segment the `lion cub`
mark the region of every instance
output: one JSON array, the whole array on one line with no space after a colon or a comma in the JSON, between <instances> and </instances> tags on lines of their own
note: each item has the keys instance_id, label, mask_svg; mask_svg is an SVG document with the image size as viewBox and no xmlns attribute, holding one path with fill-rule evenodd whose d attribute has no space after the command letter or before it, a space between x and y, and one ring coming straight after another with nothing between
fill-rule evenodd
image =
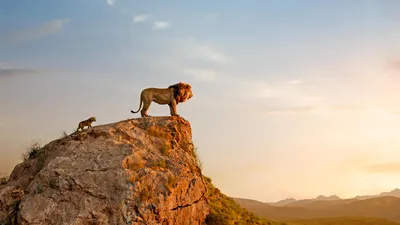
<instances>
[{"instance_id":1,"label":"lion cub","mask_svg":"<svg viewBox=\"0 0 400 225\"><path fill-rule=\"evenodd\" d=\"M78 132L80 128L83 132L83 129L86 125L89 129L89 127L92 128L91 123L92 125L92 122L96 121L96 117L90 117L89 119L82 121L78 124L78 126L77 130Z\"/></svg>"}]
</instances>

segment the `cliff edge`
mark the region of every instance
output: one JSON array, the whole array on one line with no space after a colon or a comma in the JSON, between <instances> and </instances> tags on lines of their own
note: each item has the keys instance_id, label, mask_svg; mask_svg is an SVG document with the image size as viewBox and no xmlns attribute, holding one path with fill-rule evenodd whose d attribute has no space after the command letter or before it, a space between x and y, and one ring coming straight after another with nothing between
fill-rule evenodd
<instances>
[{"instance_id":1,"label":"cliff edge","mask_svg":"<svg viewBox=\"0 0 400 225\"><path fill-rule=\"evenodd\" d=\"M128 224L132 225L147 224L204 224L210 209L207 200L207 185L198 166L193 144L190 124L181 117L151 117L127 120L111 124L95 126L91 129L74 133L49 143L43 147L30 152L26 160L15 167L7 183L0 188L0 224Z\"/></svg>"}]
</instances>

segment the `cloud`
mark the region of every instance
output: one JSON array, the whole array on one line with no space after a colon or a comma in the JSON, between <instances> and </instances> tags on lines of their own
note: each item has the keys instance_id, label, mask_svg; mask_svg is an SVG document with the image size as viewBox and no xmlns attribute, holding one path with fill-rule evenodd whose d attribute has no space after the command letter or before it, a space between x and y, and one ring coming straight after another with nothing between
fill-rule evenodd
<instances>
[{"instance_id":1,"label":"cloud","mask_svg":"<svg viewBox=\"0 0 400 225\"><path fill-rule=\"evenodd\" d=\"M261 109L268 114L296 114L315 113L319 113L323 110L326 110L328 100L326 97L309 92L306 88L298 85L294 85L286 81L266 83L265 81L255 80L238 79L237 84L238 92L244 92L238 95L242 96L244 101L254 101L261 105Z\"/></svg>"},{"instance_id":2,"label":"cloud","mask_svg":"<svg viewBox=\"0 0 400 225\"><path fill-rule=\"evenodd\" d=\"M319 108L322 104L326 98L319 96L305 96L297 98L296 96L278 96L271 99L264 103L267 114L278 114L282 115L295 114L300 114L317 113Z\"/></svg>"},{"instance_id":3,"label":"cloud","mask_svg":"<svg viewBox=\"0 0 400 225\"><path fill-rule=\"evenodd\" d=\"M207 59L214 62L225 63L229 61L227 56L220 52L216 49L209 45L203 44L204 45L199 45L195 47L195 52L196 50L198 54L201 55L205 56Z\"/></svg>"},{"instance_id":4,"label":"cloud","mask_svg":"<svg viewBox=\"0 0 400 225\"><path fill-rule=\"evenodd\" d=\"M21 69L0 69L0 79L5 78L16 76L25 75L39 72L35 70Z\"/></svg>"},{"instance_id":5,"label":"cloud","mask_svg":"<svg viewBox=\"0 0 400 225\"><path fill-rule=\"evenodd\" d=\"M303 82L301 79L295 79L297 80L293 80L289 81L289 84L293 84L294 85L299 84Z\"/></svg>"},{"instance_id":6,"label":"cloud","mask_svg":"<svg viewBox=\"0 0 400 225\"><path fill-rule=\"evenodd\" d=\"M400 71L400 60L394 60L396 61L392 61L389 66L391 69L398 70Z\"/></svg>"},{"instance_id":7,"label":"cloud","mask_svg":"<svg viewBox=\"0 0 400 225\"><path fill-rule=\"evenodd\" d=\"M378 6L381 9L384 16L392 20L397 22L400 21L400 2L398 1L394 1L385 1L379 2Z\"/></svg>"},{"instance_id":8,"label":"cloud","mask_svg":"<svg viewBox=\"0 0 400 225\"><path fill-rule=\"evenodd\" d=\"M209 19L215 19L220 15L217 13L210 13L205 16Z\"/></svg>"},{"instance_id":9,"label":"cloud","mask_svg":"<svg viewBox=\"0 0 400 225\"><path fill-rule=\"evenodd\" d=\"M213 83L218 81L227 74L225 68L229 68L229 64L225 64L221 63L229 60L217 45L206 43L197 39L189 37L174 37L170 39L165 38L159 41L153 46L156 52L148 52L138 53L134 56L136 63L140 64L141 67L146 67L146 70L154 70L161 71L179 79L184 79L188 78L200 83Z\"/></svg>"},{"instance_id":10,"label":"cloud","mask_svg":"<svg viewBox=\"0 0 400 225\"><path fill-rule=\"evenodd\" d=\"M192 69L188 69L184 70L184 73L194 77L196 81L203 82L214 82L216 79L220 74L216 71L212 69L202 68L201 69L195 68L197 69L190 68Z\"/></svg>"},{"instance_id":11,"label":"cloud","mask_svg":"<svg viewBox=\"0 0 400 225\"><path fill-rule=\"evenodd\" d=\"M128 9L124 8L123 8L120 10L120 14L123 15L128 15L130 13Z\"/></svg>"},{"instance_id":12,"label":"cloud","mask_svg":"<svg viewBox=\"0 0 400 225\"><path fill-rule=\"evenodd\" d=\"M364 116L372 116L378 118L382 120L382 122L385 122L385 120L390 120L397 119L400 112L396 107L383 107L385 106L380 107L372 105L373 106L368 106L354 103L352 104L333 104L331 108L335 111L338 112L343 112L348 114L351 113L355 114L359 116L363 115Z\"/></svg>"},{"instance_id":13,"label":"cloud","mask_svg":"<svg viewBox=\"0 0 400 225\"><path fill-rule=\"evenodd\" d=\"M147 14L139 14L141 15L137 15L133 17L132 22L135 23L144 22L148 19L149 15Z\"/></svg>"},{"instance_id":14,"label":"cloud","mask_svg":"<svg viewBox=\"0 0 400 225\"><path fill-rule=\"evenodd\" d=\"M62 29L64 25L70 22L70 19L56 19L42 25L38 27L30 29L15 31L9 33L2 37L0 37L0 41L3 41L11 43L16 42L23 41L27 41L39 39L47 36L52 35L59 33Z\"/></svg>"},{"instance_id":15,"label":"cloud","mask_svg":"<svg viewBox=\"0 0 400 225\"><path fill-rule=\"evenodd\" d=\"M370 165L365 168L366 172L373 173L396 173L400 174L400 162L386 162L388 163L374 164Z\"/></svg>"},{"instance_id":16,"label":"cloud","mask_svg":"<svg viewBox=\"0 0 400 225\"><path fill-rule=\"evenodd\" d=\"M151 29L156 30L163 30L167 29L171 27L171 24L169 22L165 21L157 21L153 23L153 28Z\"/></svg>"},{"instance_id":17,"label":"cloud","mask_svg":"<svg viewBox=\"0 0 400 225\"><path fill-rule=\"evenodd\" d=\"M174 53L178 52L185 58L189 60L202 61L205 63L221 64L230 62L231 60L219 47L213 44L209 43L202 42L196 39L192 38L177 38L168 46L174 46Z\"/></svg>"},{"instance_id":18,"label":"cloud","mask_svg":"<svg viewBox=\"0 0 400 225\"><path fill-rule=\"evenodd\" d=\"M282 108L276 107L277 108L271 107L267 108L266 111L269 114L277 114L282 115L295 114L308 113L314 110L315 108L312 106L305 106L293 107L288 106L284 107L280 107Z\"/></svg>"},{"instance_id":19,"label":"cloud","mask_svg":"<svg viewBox=\"0 0 400 225\"><path fill-rule=\"evenodd\" d=\"M111 6L114 6L116 0L106 0L106 3Z\"/></svg>"}]
</instances>

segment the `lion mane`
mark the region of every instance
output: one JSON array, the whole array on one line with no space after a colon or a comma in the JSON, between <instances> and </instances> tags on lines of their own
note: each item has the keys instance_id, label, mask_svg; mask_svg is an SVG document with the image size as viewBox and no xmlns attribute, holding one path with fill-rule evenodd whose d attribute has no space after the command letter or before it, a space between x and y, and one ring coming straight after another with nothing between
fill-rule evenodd
<instances>
[{"instance_id":1,"label":"lion mane","mask_svg":"<svg viewBox=\"0 0 400 225\"><path fill-rule=\"evenodd\" d=\"M140 102L139 109L136 111L131 110L132 113L136 113L140 111L142 117L150 117L147 113L150 106L151 102L155 102L161 105L168 104L170 109L170 116L180 116L177 112L176 106L180 103L187 101L193 97L192 89L191 85L182 82L175 84L171 85L167 88L147 88L142 91L140 97ZM142 107L143 104L143 109Z\"/></svg>"},{"instance_id":2,"label":"lion mane","mask_svg":"<svg viewBox=\"0 0 400 225\"><path fill-rule=\"evenodd\" d=\"M191 90L191 86L188 84L186 84L181 82L173 85L171 85L167 88L171 88L174 90L173 93L175 99L177 103L176 104L181 103L179 102L184 102L194 96Z\"/></svg>"}]
</instances>

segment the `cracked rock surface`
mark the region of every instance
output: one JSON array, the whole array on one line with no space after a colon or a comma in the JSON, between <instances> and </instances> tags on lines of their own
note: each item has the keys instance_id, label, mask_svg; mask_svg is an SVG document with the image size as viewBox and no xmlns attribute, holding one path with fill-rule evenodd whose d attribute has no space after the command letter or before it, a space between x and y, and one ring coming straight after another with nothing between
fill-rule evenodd
<instances>
[{"instance_id":1,"label":"cracked rock surface","mask_svg":"<svg viewBox=\"0 0 400 225\"><path fill-rule=\"evenodd\" d=\"M196 162L190 124L181 117L150 117L128 120L94 127L51 142L44 146L37 157L24 161L15 167L7 184L0 189L0 224L67 224L71 225L90 224L127 224L131 225L174 224L202 225L209 211L209 206L207 202L207 189L200 170Z\"/></svg>"}]
</instances>

